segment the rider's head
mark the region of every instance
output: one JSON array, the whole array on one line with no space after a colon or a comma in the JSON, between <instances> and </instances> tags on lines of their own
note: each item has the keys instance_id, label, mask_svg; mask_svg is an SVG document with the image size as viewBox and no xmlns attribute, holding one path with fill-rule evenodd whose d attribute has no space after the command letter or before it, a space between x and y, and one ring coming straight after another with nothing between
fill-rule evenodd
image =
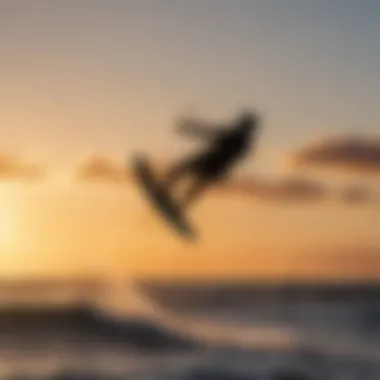
<instances>
[{"instance_id":1,"label":"rider's head","mask_svg":"<svg viewBox=\"0 0 380 380\"><path fill-rule=\"evenodd\" d=\"M241 113L240 113L238 117L237 123L238 129L248 132L255 130L258 127L260 120L259 116L255 113L253 112L245 111Z\"/></svg>"}]
</instances>

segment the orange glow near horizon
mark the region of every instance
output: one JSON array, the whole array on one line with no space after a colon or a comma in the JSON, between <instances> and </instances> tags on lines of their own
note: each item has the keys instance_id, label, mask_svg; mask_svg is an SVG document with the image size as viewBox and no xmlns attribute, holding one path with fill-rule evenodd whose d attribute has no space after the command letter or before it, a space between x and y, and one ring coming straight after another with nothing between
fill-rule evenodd
<instances>
[{"instance_id":1,"label":"orange glow near horizon","mask_svg":"<svg viewBox=\"0 0 380 380\"><path fill-rule=\"evenodd\" d=\"M9 197L1 193L3 189L0 189L0 251L4 252L13 250L16 248L17 242L20 238L19 234L20 230L19 226L16 220L16 211L14 205L9 199Z\"/></svg>"},{"instance_id":2,"label":"orange glow near horizon","mask_svg":"<svg viewBox=\"0 0 380 380\"><path fill-rule=\"evenodd\" d=\"M185 243L158 217L133 186L114 186L90 184L79 185L73 182L68 186L63 186L59 183L47 185L3 184L0 189L0 253L1 261L0 276L68 276L72 275L89 276L131 276L208 277L298 278L304 276L333 277L374 277L377 273L373 264L378 258L373 252L377 243L375 231L371 230L373 219L368 218L372 211L363 208L344 211L338 207L314 205L309 206L268 204L225 196L207 196L189 216L201 233L200 243L193 245Z\"/></svg>"}]
</instances>

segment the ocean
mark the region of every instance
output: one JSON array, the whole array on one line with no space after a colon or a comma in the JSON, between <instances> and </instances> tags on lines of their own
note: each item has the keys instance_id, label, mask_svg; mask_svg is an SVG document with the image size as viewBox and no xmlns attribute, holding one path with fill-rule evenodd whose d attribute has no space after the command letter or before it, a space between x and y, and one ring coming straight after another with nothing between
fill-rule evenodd
<instances>
[{"instance_id":1,"label":"ocean","mask_svg":"<svg viewBox=\"0 0 380 380\"><path fill-rule=\"evenodd\" d=\"M280 284L248 283L146 282L117 281L109 282L87 280L66 281L4 282L0 283L0 379L49 379L212 380L293 380L321 379L326 380L367 380L380 379L380 284Z\"/></svg>"}]
</instances>

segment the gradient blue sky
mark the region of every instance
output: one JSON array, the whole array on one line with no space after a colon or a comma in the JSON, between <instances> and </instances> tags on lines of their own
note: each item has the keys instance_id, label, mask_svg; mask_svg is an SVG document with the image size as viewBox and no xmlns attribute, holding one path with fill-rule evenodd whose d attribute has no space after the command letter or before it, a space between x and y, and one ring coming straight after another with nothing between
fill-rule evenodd
<instances>
[{"instance_id":1,"label":"gradient blue sky","mask_svg":"<svg viewBox=\"0 0 380 380\"><path fill-rule=\"evenodd\" d=\"M262 138L263 149L268 150L292 146L318 134L348 132L375 132L379 124L377 96L379 87L380 49L378 45L380 5L377 1L324 0L314 1L287 0L283 1L238 1L211 0L178 1L174 0L108 1L1 1L0 8L0 40L2 61L0 98L3 105L2 120L7 133L6 146L22 147L20 135L37 144L58 142L63 154L84 147L125 153L126 147L163 150L171 141L173 117L192 110L208 117L228 117L241 106L257 107L265 117L266 128ZM144 137L147 132L151 137L151 148Z\"/></svg>"},{"instance_id":2,"label":"gradient blue sky","mask_svg":"<svg viewBox=\"0 0 380 380\"><path fill-rule=\"evenodd\" d=\"M277 168L277 157L319 136L346 134L372 135L379 132L380 114L378 105L380 54L380 2L373 0L316 0L312 1L292 0L170 0L117 0L101 1L97 0L33 1L10 0L0 2L0 93L2 134L0 149L38 159L47 160L58 167L87 154L102 153L124 160L139 149L158 157L178 156L189 144L173 135L173 122L179 116L190 113L212 119L230 118L241 107L254 107L262 113L264 121L259 151L255 161L249 161L246 166L248 171L265 173ZM340 210L314 211L302 218L295 209L289 212L272 210L267 217L283 235L278 246L289 240L284 229L293 219L302 236L313 233L312 227L301 227L310 220L324 221L332 212L336 229L326 226L323 234L309 237L315 243L331 235L333 241L345 242L345 225L354 232L365 219L369 223L350 239L378 244L372 221L380 221L373 211L359 211L352 221ZM258 217L255 210L241 217L241 223L257 223L269 210L262 210ZM237 233L236 241L252 239L252 229ZM271 237L267 236L266 245L271 248ZM246 247L257 247L252 241ZM209 249L216 253L218 245ZM129 222L136 229L133 217ZM291 240L297 241L295 232ZM174 245L168 251L179 248Z\"/></svg>"}]
</instances>

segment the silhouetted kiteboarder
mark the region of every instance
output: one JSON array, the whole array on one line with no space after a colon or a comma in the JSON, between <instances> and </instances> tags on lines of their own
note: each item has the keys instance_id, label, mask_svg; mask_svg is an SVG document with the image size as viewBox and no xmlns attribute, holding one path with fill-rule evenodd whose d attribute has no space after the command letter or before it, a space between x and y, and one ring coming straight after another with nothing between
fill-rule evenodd
<instances>
[{"instance_id":1,"label":"silhouetted kiteboarder","mask_svg":"<svg viewBox=\"0 0 380 380\"><path fill-rule=\"evenodd\" d=\"M243 113L228 127L207 125L203 123L192 121L182 121L179 127L180 131L192 136L205 140L208 144L202 152L187 158L174 165L168 172L165 184L170 190L176 182L186 175L192 176L195 180L181 203L181 207L186 207L196 199L206 187L226 177L235 164L249 152L252 142L252 134L257 130L259 118L252 113Z\"/></svg>"},{"instance_id":2,"label":"silhouetted kiteboarder","mask_svg":"<svg viewBox=\"0 0 380 380\"><path fill-rule=\"evenodd\" d=\"M146 158L140 157L134 163L135 174L144 187L150 201L154 203L175 226L178 230L188 236L194 236L194 232L183 215L182 211L187 209L199 196L205 189L216 182L226 178L232 169L251 149L254 136L258 129L260 120L256 114L251 112L240 113L233 122L226 126L218 125L212 125L192 120L184 120L179 123L179 131L191 136L199 138L206 142L206 147L198 153L185 158L174 164L169 169L164 178L159 181L155 179ZM177 204L170 195L174 192L176 183L188 177L192 178L192 182L181 201Z\"/></svg>"}]
</instances>

